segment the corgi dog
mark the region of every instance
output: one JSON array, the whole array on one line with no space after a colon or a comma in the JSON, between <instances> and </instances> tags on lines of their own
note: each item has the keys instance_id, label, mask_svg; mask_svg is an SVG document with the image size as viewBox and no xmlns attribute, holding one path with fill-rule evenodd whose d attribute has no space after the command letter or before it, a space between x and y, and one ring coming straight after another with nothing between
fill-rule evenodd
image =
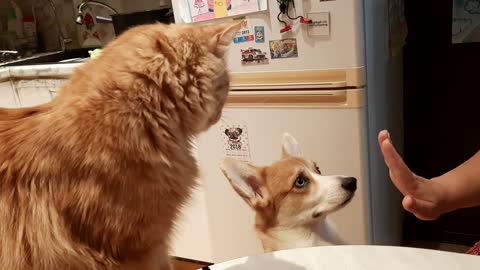
<instances>
[{"instance_id":1,"label":"corgi dog","mask_svg":"<svg viewBox=\"0 0 480 270\"><path fill-rule=\"evenodd\" d=\"M335 245L346 244L336 231L332 222L327 218L329 214L339 210L348 204L354 196L357 186L357 180L353 177L334 175L323 175L315 162L303 158L300 147L295 138L286 133L283 137L282 155L281 159L266 167L261 167L231 158L224 159L221 164L221 170L239 196L255 211L255 229L265 252L322 245L325 241Z\"/></svg>"}]
</instances>

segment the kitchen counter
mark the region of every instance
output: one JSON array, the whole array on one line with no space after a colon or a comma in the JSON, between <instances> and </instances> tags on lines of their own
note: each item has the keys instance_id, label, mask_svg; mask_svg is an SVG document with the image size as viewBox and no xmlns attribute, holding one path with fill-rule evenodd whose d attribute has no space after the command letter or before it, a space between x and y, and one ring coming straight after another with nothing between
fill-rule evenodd
<instances>
[{"instance_id":1,"label":"kitchen counter","mask_svg":"<svg viewBox=\"0 0 480 270\"><path fill-rule=\"evenodd\" d=\"M49 52L40 53L25 57L6 62L0 62L0 67L26 66L43 65L52 65L70 63L82 63L88 61L90 57L89 49L85 49L75 49L63 51L59 51Z\"/></svg>"},{"instance_id":2,"label":"kitchen counter","mask_svg":"<svg viewBox=\"0 0 480 270\"><path fill-rule=\"evenodd\" d=\"M0 82L15 80L24 79L47 78L68 78L78 66L82 65L82 63L73 63L71 64L59 64L37 65L13 66L0 67Z\"/></svg>"}]
</instances>

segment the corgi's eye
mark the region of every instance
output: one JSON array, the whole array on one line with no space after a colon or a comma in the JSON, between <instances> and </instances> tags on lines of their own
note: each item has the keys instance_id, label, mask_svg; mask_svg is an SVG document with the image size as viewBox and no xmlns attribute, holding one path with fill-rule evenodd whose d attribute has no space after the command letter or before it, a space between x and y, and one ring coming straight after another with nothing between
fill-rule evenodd
<instances>
[{"instance_id":1,"label":"corgi's eye","mask_svg":"<svg viewBox=\"0 0 480 270\"><path fill-rule=\"evenodd\" d=\"M300 176L298 177L297 177L294 184L295 188L303 188L307 186L309 180L304 177Z\"/></svg>"}]
</instances>

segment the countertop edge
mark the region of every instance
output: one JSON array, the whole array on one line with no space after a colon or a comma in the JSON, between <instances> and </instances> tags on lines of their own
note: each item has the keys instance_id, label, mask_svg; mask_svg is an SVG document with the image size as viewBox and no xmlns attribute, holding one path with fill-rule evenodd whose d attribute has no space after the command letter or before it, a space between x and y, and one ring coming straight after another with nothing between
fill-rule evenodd
<instances>
[{"instance_id":1,"label":"countertop edge","mask_svg":"<svg viewBox=\"0 0 480 270\"><path fill-rule=\"evenodd\" d=\"M0 83L14 79L16 80L20 79L39 78L67 78L72 75L76 68L77 68L85 63L69 63L67 64L54 64L34 65L16 66L0 67Z\"/></svg>"}]
</instances>

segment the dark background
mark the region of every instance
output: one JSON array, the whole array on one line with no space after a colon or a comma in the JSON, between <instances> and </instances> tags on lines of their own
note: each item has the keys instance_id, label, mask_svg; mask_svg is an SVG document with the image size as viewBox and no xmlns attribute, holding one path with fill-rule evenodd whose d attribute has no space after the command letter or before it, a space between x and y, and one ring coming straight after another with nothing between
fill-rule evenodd
<instances>
[{"instance_id":1,"label":"dark background","mask_svg":"<svg viewBox=\"0 0 480 270\"><path fill-rule=\"evenodd\" d=\"M428 178L438 176L459 165L480 150L480 44L451 44L452 20L452 0L405 0L407 21L409 33L404 51L404 84L405 160L414 172ZM480 208L460 210L443 216L435 222L421 222L409 213L405 219L404 240L430 240L438 242L471 245L480 240Z\"/></svg>"}]
</instances>

